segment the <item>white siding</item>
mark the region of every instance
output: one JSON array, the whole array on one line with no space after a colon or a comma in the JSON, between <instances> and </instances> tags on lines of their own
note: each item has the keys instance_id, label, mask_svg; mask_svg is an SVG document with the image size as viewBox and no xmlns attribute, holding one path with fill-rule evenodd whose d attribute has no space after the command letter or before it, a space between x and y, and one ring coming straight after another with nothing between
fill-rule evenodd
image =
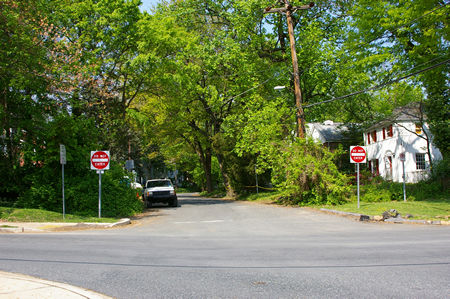
<instances>
[{"instance_id":1,"label":"white siding","mask_svg":"<svg viewBox=\"0 0 450 299\"><path fill-rule=\"evenodd\" d=\"M364 133L364 141L366 146L368 161L379 160L379 173L383 178L390 179L396 182L403 182L403 167L400 158L400 153L405 152L405 164L406 182L411 183L417 182L425 178L429 175L429 159L427 154L427 144L426 139L420 137L415 134L415 124L411 122L407 122L393 125L393 137L387 137L383 140L383 128L377 128L377 142L371 141L368 145L367 138L367 132ZM416 170L416 153L425 153L425 157L427 168L426 170ZM431 155L433 160L438 160L443 158L438 149L431 145ZM389 166L392 165L392 177L390 178ZM425 129L428 131L427 126Z\"/></svg>"}]
</instances>

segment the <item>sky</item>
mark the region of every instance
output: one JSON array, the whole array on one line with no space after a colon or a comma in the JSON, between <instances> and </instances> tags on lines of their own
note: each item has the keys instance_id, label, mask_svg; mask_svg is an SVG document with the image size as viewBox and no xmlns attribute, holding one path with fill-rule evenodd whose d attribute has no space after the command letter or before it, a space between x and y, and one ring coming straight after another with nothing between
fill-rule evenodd
<instances>
[{"instance_id":1,"label":"sky","mask_svg":"<svg viewBox=\"0 0 450 299\"><path fill-rule=\"evenodd\" d=\"M160 1L158 0L141 0L142 2L142 4L141 9L143 10L147 10L147 11L154 6Z\"/></svg>"}]
</instances>

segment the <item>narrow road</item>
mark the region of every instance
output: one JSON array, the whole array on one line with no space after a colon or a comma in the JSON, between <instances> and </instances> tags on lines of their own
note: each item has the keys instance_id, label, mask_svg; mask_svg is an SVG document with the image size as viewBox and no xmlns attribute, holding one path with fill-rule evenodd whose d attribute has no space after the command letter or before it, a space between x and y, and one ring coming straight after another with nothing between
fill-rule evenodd
<instances>
[{"instance_id":1,"label":"narrow road","mask_svg":"<svg viewBox=\"0 0 450 299\"><path fill-rule=\"evenodd\" d=\"M446 298L450 292L450 228L445 226L402 225L357 222L350 219L314 212L307 209L282 207L196 197L188 194L179 196L180 208L169 208L162 205L151 210L150 215L125 228L45 234L0 234L0 270L21 273L83 287L118 298L361 298Z\"/></svg>"}]
</instances>

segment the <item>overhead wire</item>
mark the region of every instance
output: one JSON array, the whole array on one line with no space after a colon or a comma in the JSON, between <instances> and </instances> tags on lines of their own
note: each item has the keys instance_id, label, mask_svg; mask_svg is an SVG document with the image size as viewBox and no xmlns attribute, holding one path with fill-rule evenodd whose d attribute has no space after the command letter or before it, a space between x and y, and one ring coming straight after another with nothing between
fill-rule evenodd
<instances>
[{"instance_id":1,"label":"overhead wire","mask_svg":"<svg viewBox=\"0 0 450 299\"><path fill-rule=\"evenodd\" d=\"M374 86L358 91L342 96L327 100L319 102L306 105L303 105L303 108L307 108L315 106L326 103L332 102L350 97L364 93L374 90L396 83L400 81L419 74L433 69L450 62L450 58L446 60L438 63L426 68L406 75Z\"/></svg>"}]
</instances>

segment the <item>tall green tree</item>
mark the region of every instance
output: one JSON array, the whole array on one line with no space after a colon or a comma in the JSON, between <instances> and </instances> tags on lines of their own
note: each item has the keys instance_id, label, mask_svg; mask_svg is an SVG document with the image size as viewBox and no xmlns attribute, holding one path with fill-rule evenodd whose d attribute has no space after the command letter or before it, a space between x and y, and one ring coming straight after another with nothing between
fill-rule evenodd
<instances>
[{"instance_id":1,"label":"tall green tree","mask_svg":"<svg viewBox=\"0 0 450 299\"><path fill-rule=\"evenodd\" d=\"M231 165L230 160L235 141L224 136L224 124L228 116L241 112L248 95L247 91L258 88L267 76L259 70L267 65L256 55L250 38L258 23L258 19L243 21L236 12L246 8L241 1L234 2L222 1L184 1L173 3L169 6L160 6L159 18L174 19L178 28L183 26L186 36L184 41L175 38L176 33L167 34L174 44L177 40L178 50L174 56L168 57L164 76L161 77L165 85L162 98L173 123L169 124L179 137L175 139L184 142L197 154L206 176L206 190L212 190L211 171L212 156L216 157L219 163L224 185L229 195L234 193L233 179L230 174Z\"/></svg>"},{"instance_id":2,"label":"tall green tree","mask_svg":"<svg viewBox=\"0 0 450 299\"><path fill-rule=\"evenodd\" d=\"M446 157L449 151L449 98L449 57L448 3L440 0L426 1L388 0L374 2L363 0L358 0L350 11L352 18L352 26L358 29L351 34L350 39L358 43L358 53L370 59L378 55L385 55L385 60L380 61L371 69L376 72L377 83L383 83L382 79L386 80L407 75L417 72L419 73L409 79L409 84L421 87L425 90L425 108L434 138L436 144Z\"/></svg>"},{"instance_id":3,"label":"tall green tree","mask_svg":"<svg viewBox=\"0 0 450 299\"><path fill-rule=\"evenodd\" d=\"M23 155L23 149L26 144L36 144L36 134L42 130L42 126L53 111L52 101L48 98L48 91L50 83L48 74L51 64L47 55L54 45L51 35L53 29L47 17L48 13L47 5L52 1L44 1L34 0L26 2L22 1L9 0L0 2L0 39L2 46L0 50L0 145L1 193L5 196L14 198L21 190L23 179L22 166L31 161L25 161Z\"/></svg>"},{"instance_id":4,"label":"tall green tree","mask_svg":"<svg viewBox=\"0 0 450 299\"><path fill-rule=\"evenodd\" d=\"M140 55L139 48L141 23L145 15L139 11L140 0L110 0L106 1L91 0L87 1L68 1L58 10L61 39L61 43L65 45L65 50L56 55L65 55L79 58L62 70L60 76L66 78L66 89L59 93L61 100L69 111L75 115L85 115L95 118L97 128L103 130L102 143L109 148L118 159L126 159L128 155L128 143L134 138L132 129L126 117L126 111L136 99L139 93L149 88L147 78L152 73L155 63L149 55Z\"/></svg>"}]
</instances>

